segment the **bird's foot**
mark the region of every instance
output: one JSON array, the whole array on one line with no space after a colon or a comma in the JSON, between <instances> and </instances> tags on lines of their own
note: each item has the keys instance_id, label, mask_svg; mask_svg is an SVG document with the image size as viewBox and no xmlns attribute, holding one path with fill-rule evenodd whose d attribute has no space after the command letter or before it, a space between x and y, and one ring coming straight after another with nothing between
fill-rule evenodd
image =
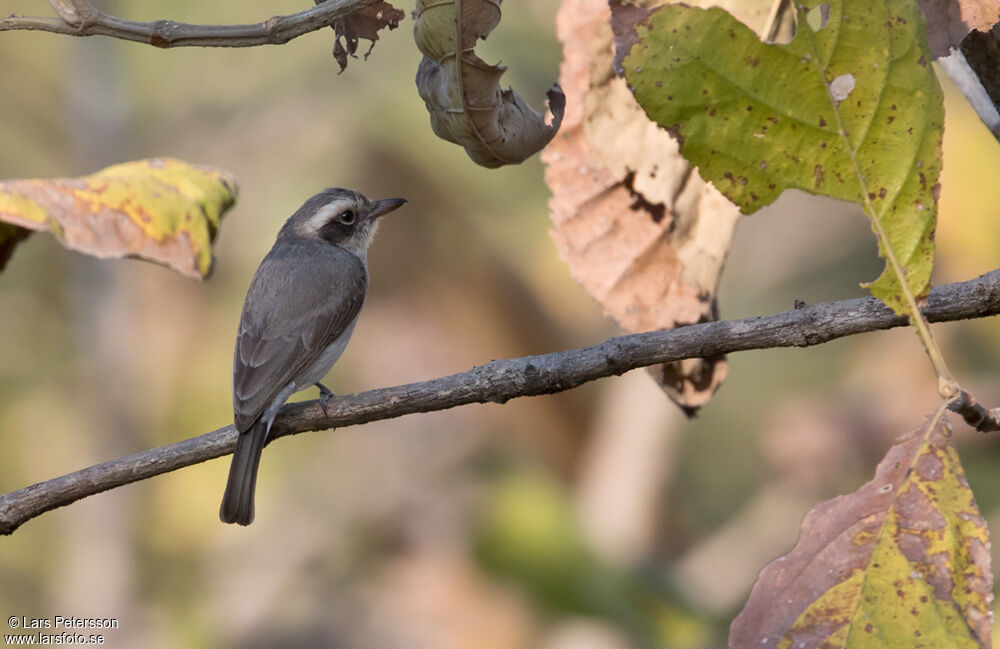
<instances>
[{"instance_id":1,"label":"bird's foot","mask_svg":"<svg viewBox=\"0 0 1000 649\"><path fill-rule=\"evenodd\" d=\"M328 404L330 399L336 395L327 387L318 381L315 385L319 390L320 394L319 399L321 407L325 415L330 417L330 414L327 409Z\"/></svg>"}]
</instances>

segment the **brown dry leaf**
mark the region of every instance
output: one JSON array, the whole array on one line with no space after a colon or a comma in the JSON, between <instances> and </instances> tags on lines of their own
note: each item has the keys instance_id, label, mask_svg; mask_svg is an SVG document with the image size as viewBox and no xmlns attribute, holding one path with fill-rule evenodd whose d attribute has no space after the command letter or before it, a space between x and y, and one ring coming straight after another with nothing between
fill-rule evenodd
<instances>
[{"instance_id":1,"label":"brown dry leaf","mask_svg":"<svg viewBox=\"0 0 1000 649\"><path fill-rule=\"evenodd\" d=\"M936 58L948 55L950 47L957 47L971 30L988 31L1000 19L1000 0L916 0L926 18L928 40L932 55Z\"/></svg>"},{"instance_id":2,"label":"brown dry leaf","mask_svg":"<svg viewBox=\"0 0 1000 649\"><path fill-rule=\"evenodd\" d=\"M1000 110L1000 23L985 31L973 31L963 40L960 49L969 67L957 65L961 72L955 69L954 63L944 63L952 57L943 60L945 70L951 79L966 97L983 122L991 131L996 139L1000 140L1000 118L995 111ZM985 90L986 97L982 97L977 86ZM976 160L974 156L962 155L968 160ZM956 196L961 192L955 191Z\"/></svg>"},{"instance_id":3,"label":"brown dry leaf","mask_svg":"<svg viewBox=\"0 0 1000 649\"><path fill-rule=\"evenodd\" d=\"M0 271L2 271L13 254L13 252L17 245L31 234L32 230L9 224L0 222Z\"/></svg>"},{"instance_id":4,"label":"brown dry leaf","mask_svg":"<svg viewBox=\"0 0 1000 649\"><path fill-rule=\"evenodd\" d=\"M236 182L232 175L220 169L195 165L172 159L149 159L116 165L85 177L69 179L12 180L0 182L0 263L9 257L13 244L31 230L48 230L66 247L98 257L138 257L163 264L185 275L196 278L207 277L212 267L212 244L224 213L236 200ZM7 233L3 222L17 228Z\"/></svg>"},{"instance_id":5,"label":"brown dry leaf","mask_svg":"<svg viewBox=\"0 0 1000 649\"><path fill-rule=\"evenodd\" d=\"M387 2L379 1L335 21L331 25L335 32L335 42L333 54L342 72L347 68L348 56L356 58L360 38L369 40L371 44L363 56L366 60L378 38L378 31L386 27L393 31L405 16L404 11L397 9ZM314 0L316 4L320 4L326 0Z\"/></svg>"},{"instance_id":6,"label":"brown dry leaf","mask_svg":"<svg viewBox=\"0 0 1000 649\"><path fill-rule=\"evenodd\" d=\"M730 648L739 649L864 647L889 645L932 647L990 647L992 578L988 533L951 441L951 430L939 416L897 441L876 469L875 477L855 492L818 505L804 518L800 540L791 552L768 565L758 577L747 604L730 629Z\"/></svg>"},{"instance_id":7,"label":"brown dry leaf","mask_svg":"<svg viewBox=\"0 0 1000 649\"><path fill-rule=\"evenodd\" d=\"M501 90L500 79L506 67L486 63L472 51L478 40L483 39L496 27L501 17L500 0L418 0L415 18L414 37L418 48L424 56L418 68L415 85L429 112L433 131L439 137L463 146L470 158L478 164L490 168L523 162L543 148L559 129L565 105L565 96L557 84L547 92L552 117L551 124L546 124L545 116L536 111L511 89ZM457 43L461 43L461 65L456 57Z\"/></svg>"},{"instance_id":8,"label":"brown dry leaf","mask_svg":"<svg viewBox=\"0 0 1000 649\"><path fill-rule=\"evenodd\" d=\"M557 28L564 55L560 81L569 99L563 129L543 154L547 182L553 194L550 206L554 227L552 235L573 276L623 328L635 332L675 327L715 319L715 291L739 212L680 156L676 142L645 115L613 68L614 46L607 0L564 0L557 16ZM650 369L668 395L690 415L706 403L728 373L724 357L708 359L690 359ZM790 14L781 0L709 2L703 4L720 4L757 31L773 36L789 24ZM647 0L639 4L652 6L666 3Z\"/></svg>"}]
</instances>

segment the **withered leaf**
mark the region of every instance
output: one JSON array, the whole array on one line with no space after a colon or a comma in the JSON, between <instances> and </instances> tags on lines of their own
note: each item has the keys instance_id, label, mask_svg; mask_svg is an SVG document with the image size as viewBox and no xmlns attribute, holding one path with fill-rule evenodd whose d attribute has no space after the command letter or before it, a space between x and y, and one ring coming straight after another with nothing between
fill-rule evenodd
<instances>
[{"instance_id":1,"label":"withered leaf","mask_svg":"<svg viewBox=\"0 0 1000 649\"><path fill-rule=\"evenodd\" d=\"M212 264L212 245L223 215L235 202L237 188L233 175L217 168L193 165L174 159L150 159L115 165L86 177L33 180L12 180L0 182L0 266L9 257L14 243L32 230L48 230L66 247L98 257L137 257L163 264L187 276L201 278L209 274Z\"/></svg>"},{"instance_id":2,"label":"withered leaf","mask_svg":"<svg viewBox=\"0 0 1000 649\"><path fill-rule=\"evenodd\" d=\"M988 533L951 441L951 432L945 421L936 419L901 438L880 463L872 480L853 493L830 500L814 508L803 521L801 537L794 550L763 568L753 588L748 603L731 627L730 646L734 649L793 647L797 649L886 646L885 639L894 639L892 646L937 647L990 647L992 587Z\"/></svg>"},{"instance_id":3,"label":"withered leaf","mask_svg":"<svg viewBox=\"0 0 1000 649\"><path fill-rule=\"evenodd\" d=\"M360 39L366 39L371 43L364 55L365 60L371 52L378 38L378 32L385 27L393 31L405 16L404 11L397 9L386 1L379 1L335 21L331 25L335 32L335 40L333 55L342 72L347 68L348 56L357 58L356 54ZM314 0L316 4L320 4L326 0Z\"/></svg>"},{"instance_id":4,"label":"withered leaf","mask_svg":"<svg viewBox=\"0 0 1000 649\"><path fill-rule=\"evenodd\" d=\"M417 0L414 35L417 46L423 55L416 77L418 91L430 114L432 129L438 137L461 145L473 161L488 168L523 162L543 148L559 129L565 107L565 96L557 84L547 94L553 121L546 125L545 116L536 111L511 89L501 90L500 79L506 68L499 65L489 65L472 51L478 40L487 36L498 25L501 15L500 0Z\"/></svg>"},{"instance_id":5,"label":"withered leaf","mask_svg":"<svg viewBox=\"0 0 1000 649\"><path fill-rule=\"evenodd\" d=\"M0 271L2 271L13 254L13 252L17 245L31 234L31 230L14 225L0 222Z\"/></svg>"},{"instance_id":6,"label":"withered leaf","mask_svg":"<svg viewBox=\"0 0 1000 649\"><path fill-rule=\"evenodd\" d=\"M644 114L621 79L613 71L614 46L607 0L564 1L557 15L558 36L564 47L560 82L570 100L562 130L543 153L548 184L553 193L550 209L554 227L551 233L572 274L622 327L632 332L681 326L714 319L715 290L739 212L680 156L676 142ZM691 359L652 368L653 375L667 394L690 415L706 403L728 373L726 360L721 358ZM765 12L755 3L745 3L744 12L755 12L749 19L765 25L757 14Z\"/></svg>"},{"instance_id":7,"label":"withered leaf","mask_svg":"<svg viewBox=\"0 0 1000 649\"><path fill-rule=\"evenodd\" d=\"M958 46L971 30L988 31L1000 19L1000 0L916 0L925 15L927 26L927 39L934 59L948 55L950 48Z\"/></svg>"}]
</instances>

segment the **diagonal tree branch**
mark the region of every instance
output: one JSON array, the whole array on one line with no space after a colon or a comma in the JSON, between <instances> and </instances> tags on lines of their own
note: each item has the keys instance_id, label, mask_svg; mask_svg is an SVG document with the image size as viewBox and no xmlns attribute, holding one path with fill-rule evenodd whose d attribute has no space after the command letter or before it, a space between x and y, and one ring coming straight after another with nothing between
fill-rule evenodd
<instances>
[{"instance_id":1,"label":"diagonal tree branch","mask_svg":"<svg viewBox=\"0 0 1000 649\"><path fill-rule=\"evenodd\" d=\"M491 362L451 376L335 398L324 413L317 400L285 405L272 428L271 439L308 431L329 429L474 403L503 403L513 398L556 393L599 379L641 367L688 358L705 358L738 351L783 347L807 347L845 336L907 325L906 317L897 316L879 300L869 297L801 307L774 315L705 323L674 329L616 337L587 348ZM29 519L97 493L231 453L238 433L230 425L194 438L97 465L0 496L0 534L8 535ZM970 281L933 288L922 311L930 322L952 321L1000 314L1000 268ZM994 427L999 423L995 412L987 411L966 394L964 400L977 409L967 412L961 398L950 405L967 419L986 420Z\"/></svg>"},{"instance_id":2,"label":"diagonal tree branch","mask_svg":"<svg viewBox=\"0 0 1000 649\"><path fill-rule=\"evenodd\" d=\"M283 44L301 35L330 26L333 22L372 4L378 0L328 0L295 14L275 16L256 24L230 25L197 25L168 20L158 20L154 22L138 22L125 20L98 10L90 0L49 0L59 17L36 17L12 15L0 19L0 31L33 30L76 36L101 35L148 44L163 48L186 46L221 47L246 47Z\"/></svg>"}]
</instances>

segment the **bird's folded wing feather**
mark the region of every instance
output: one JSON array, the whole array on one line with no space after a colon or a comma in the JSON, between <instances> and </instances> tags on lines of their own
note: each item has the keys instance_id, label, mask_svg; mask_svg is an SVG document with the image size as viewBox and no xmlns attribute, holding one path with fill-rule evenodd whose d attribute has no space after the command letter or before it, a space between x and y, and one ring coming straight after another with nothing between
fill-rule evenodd
<instances>
[{"instance_id":1,"label":"bird's folded wing feather","mask_svg":"<svg viewBox=\"0 0 1000 649\"><path fill-rule=\"evenodd\" d=\"M360 311L366 288L366 268L355 256L327 244L316 244L323 247L314 251L276 248L265 258L251 283L240 324L234 357L233 394L236 428L241 431L248 429L287 384L299 373L313 364L327 347L344 332Z\"/></svg>"}]
</instances>

